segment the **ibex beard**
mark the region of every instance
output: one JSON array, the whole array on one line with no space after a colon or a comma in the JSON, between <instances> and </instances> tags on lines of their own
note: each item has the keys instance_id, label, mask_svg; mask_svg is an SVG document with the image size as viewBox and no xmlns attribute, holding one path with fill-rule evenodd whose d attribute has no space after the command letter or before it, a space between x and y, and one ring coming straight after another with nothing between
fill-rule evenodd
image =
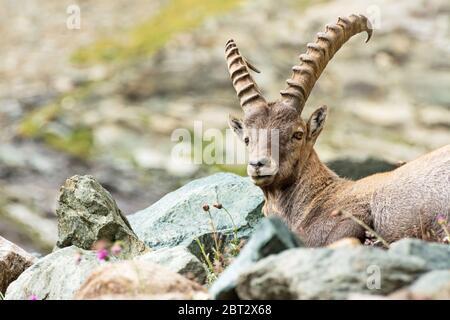
<instances>
[{"instance_id":1,"label":"ibex beard","mask_svg":"<svg viewBox=\"0 0 450 320\"><path fill-rule=\"evenodd\" d=\"M264 215L279 215L302 239L308 246L323 246L344 237L355 237L363 241L366 233L364 228L346 215L335 215L335 211L344 211L371 227L389 243L404 237L414 237L425 238L423 230L432 238L439 239L443 231L435 221L437 214L446 214L447 220L450 212L450 144L390 172L375 175L356 181L350 181L339 177L321 162L313 147L324 126L328 110L326 106L319 107L306 121L302 119L301 114L311 90L329 61L345 42L359 32L367 32L369 40L373 32L368 19L361 15L351 15L347 18L340 17L336 24L326 25L326 32L318 32L316 42L307 44L307 52L299 56L300 64L294 66L291 78L287 80L287 88L280 92L281 98L273 102L266 102L249 71L260 72L244 58L233 40L226 42L225 52L229 73L244 113L243 121L233 117L228 118L230 127L246 145L249 153L247 172L256 185L262 188L265 196ZM274 153L272 137L263 143L252 132L262 131L277 132L277 149Z\"/></svg>"}]
</instances>

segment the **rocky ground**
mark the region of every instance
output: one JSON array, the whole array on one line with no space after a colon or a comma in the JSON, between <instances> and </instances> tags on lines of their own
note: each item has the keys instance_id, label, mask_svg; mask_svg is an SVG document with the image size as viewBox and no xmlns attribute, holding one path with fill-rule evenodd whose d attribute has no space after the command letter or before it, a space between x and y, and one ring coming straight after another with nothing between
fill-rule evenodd
<instances>
[{"instance_id":1,"label":"rocky ground","mask_svg":"<svg viewBox=\"0 0 450 320\"><path fill-rule=\"evenodd\" d=\"M326 161L345 160L336 163L347 176L365 176L348 169L351 164L373 157L393 162L412 159L425 152L450 142L449 50L448 2L441 0L424 1L414 0L361 2L353 0L325 1L292 0L270 1L205 1L201 0L143 1L85 1L81 2L81 30L68 30L65 23L69 1L28 1L25 9L15 1L1 0L0 29L2 33L0 76L0 234L31 251L49 253L56 241L56 219L57 189L73 174L93 174L112 194L124 214L130 214L142 209L193 178L224 170L242 173L242 167L181 165L172 160L170 135L175 128L192 129L194 120L202 120L205 127L225 128L228 113L241 114L223 59L223 45L232 36L245 54L262 72L255 77L268 97L276 98L298 55L326 23L333 22L337 16L358 12L380 16L371 42L364 44L362 35L354 38L336 56L322 76L311 96L305 115L319 104L328 104L331 109L328 125L317 145L319 154Z\"/></svg>"},{"instance_id":2,"label":"rocky ground","mask_svg":"<svg viewBox=\"0 0 450 320\"><path fill-rule=\"evenodd\" d=\"M263 198L260 190L247 179L228 173L220 173L193 181L166 196L141 212L125 217L109 193L91 176L75 176L67 180L61 190L58 202L58 241L53 252L38 259L0 236L0 297L10 300L111 299L380 299L450 299L450 244L406 238L390 244L388 248L364 246L356 238L344 238L324 248L306 248L300 239L277 217L264 218L261 212Z\"/></svg>"}]
</instances>

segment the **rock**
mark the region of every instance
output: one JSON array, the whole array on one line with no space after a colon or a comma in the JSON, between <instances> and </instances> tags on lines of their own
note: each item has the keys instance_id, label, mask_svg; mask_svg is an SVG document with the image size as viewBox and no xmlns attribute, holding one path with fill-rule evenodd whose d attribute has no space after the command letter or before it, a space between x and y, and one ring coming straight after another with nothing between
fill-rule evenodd
<instances>
[{"instance_id":1,"label":"rock","mask_svg":"<svg viewBox=\"0 0 450 320\"><path fill-rule=\"evenodd\" d=\"M61 300L72 299L75 292L94 269L102 263L97 257L95 252L79 249L74 246L70 246L56 251L42 258L20 275L7 289L5 298L8 300L27 300L33 295L40 300Z\"/></svg>"},{"instance_id":2,"label":"rock","mask_svg":"<svg viewBox=\"0 0 450 320\"><path fill-rule=\"evenodd\" d=\"M66 180L60 191L59 202L59 207L57 210L59 239L56 245L60 248L73 245L86 250L92 249L94 243L101 240L114 242L119 240L123 249L118 257L129 258L142 254L146 249L145 244L137 238L126 218L117 206L116 203L108 191L103 188L92 176L74 176Z\"/></svg>"},{"instance_id":3,"label":"rock","mask_svg":"<svg viewBox=\"0 0 450 320\"><path fill-rule=\"evenodd\" d=\"M201 284L205 283L207 275L205 268L201 261L185 247L181 246L170 248L164 248L144 254L136 258L137 260L142 261L152 262L165 267L169 270L182 275Z\"/></svg>"},{"instance_id":4,"label":"rock","mask_svg":"<svg viewBox=\"0 0 450 320\"><path fill-rule=\"evenodd\" d=\"M159 297L169 295L184 299L205 299L207 296L206 291L201 285L167 269L159 265L145 261L124 261L116 263L104 265L95 270L83 284L75 296L76 299L95 299L103 297L107 295L110 298L128 296L132 297L136 296Z\"/></svg>"},{"instance_id":5,"label":"rock","mask_svg":"<svg viewBox=\"0 0 450 320\"><path fill-rule=\"evenodd\" d=\"M356 293L354 294L349 294L347 298L347 300L393 300L385 296L368 294L364 294Z\"/></svg>"},{"instance_id":6,"label":"rock","mask_svg":"<svg viewBox=\"0 0 450 320\"><path fill-rule=\"evenodd\" d=\"M379 159L371 158L367 158L366 160L360 161L353 159L338 159L331 161L327 162L327 164L331 170L335 171L339 176L347 178L354 180L357 180L373 174L383 172L390 171L397 168L395 164Z\"/></svg>"},{"instance_id":7,"label":"rock","mask_svg":"<svg viewBox=\"0 0 450 320\"><path fill-rule=\"evenodd\" d=\"M287 250L279 254L267 257L244 271L240 276L237 284L236 291L240 299L347 299L351 293L381 295L390 293L399 288L411 283L422 273L426 270L424 261L419 258L394 254L378 248L359 246L360 247L335 249L325 248L300 248Z\"/></svg>"},{"instance_id":8,"label":"rock","mask_svg":"<svg viewBox=\"0 0 450 320\"><path fill-rule=\"evenodd\" d=\"M361 245L361 243L359 239L351 237L347 238L344 238L336 241L328 245L327 247L333 249L345 247L356 247Z\"/></svg>"},{"instance_id":9,"label":"rock","mask_svg":"<svg viewBox=\"0 0 450 320\"><path fill-rule=\"evenodd\" d=\"M213 284L210 289L210 294L213 299L237 299L236 286L239 275L248 267L267 256L292 248L303 246L300 241L278 217L269 217L261 222L257 227L248 242L242 250L238 257L234 261L220 276Z\"/></svg>"},{"instance_id":10,"label":"rock","mask_svg":"<svg viewBox=\"0 0 450 320\"><path fill-rule=\"evenodd\" d=\"M426 273L417 279L412 285L405 289L400 290L390 295L391 298L396 299L429 299L450 300L450 270L436 270Z\"/></svg>"},{"instance_id":11,"label":"rock","mask_svg":"<svg viewBox=\"0 0 450 320\"><path fill-rule=\"evenodd\" d=\"M214 224L218 232L231 234L233 230L233 223L237 226L239 237L247 237L253 227L262 217L261 210L263 203L263 195L260 189L254 185L249 179L240 177L236 175L227 173L218 173L204 178L192 181L176 191L170 193L148 208L129 216L129 221L139 238L143 240L149 247L154 248L173 247L179 245L188 246L198 237L211 231L210 219L208 214L202 210L203 204L208 203ZM212 206L215 202L220 202L232 216L233 222L223 209L217 209Z\"/></svg>"},{"instance_id":12,"label":"rock","mask_svg":"<svg viewBox=\"0 0 450 320\"><path fill-rule=\"evenodd\" d=\"M450 269L450 247L448 244L444 244L433 242L429 242L417 239L402 239L392 244L389 251L396 254L422 258L426 263L426 268L429 270L446 269Z\"/></svg>"},{"instance_id":13,"label":"rock","mask_svg":"<svg viewBox=\"0 0 450 320\"><path fill-rule=\"evenodd\" d=\"M9 284L18 278L21 273L23 272L35 262L36 258L21 248L0 236L0 293L4 294Z\"/></svg>"}]
</instances>

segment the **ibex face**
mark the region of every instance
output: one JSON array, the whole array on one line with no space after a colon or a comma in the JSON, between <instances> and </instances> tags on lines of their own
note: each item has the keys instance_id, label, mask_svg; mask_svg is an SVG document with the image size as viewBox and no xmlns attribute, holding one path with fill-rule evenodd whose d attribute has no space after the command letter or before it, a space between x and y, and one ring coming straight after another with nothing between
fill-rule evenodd
<instances>
[{"instance_id":1,"label":"ibex face","mask_svg":"<svg viewBox=\"0 0 450 320\"><path fill-rule=\"evenodd\" d=\"M301 118L301 113L308 97L314 85L328 62L334 54L350 37L359 32L366 31L370 38L372 31L367 19L362 16L352 15L348 18L339 18L337 24L327 26L326 32L319 33L315 43L309 43L307 53L300 55L300 64L293 67L293 76L287 80L288 87L280 92L281 98L275 102L267 103L250 74L249 69L258 72L240 53L234 41L230 39L226 44L225 52L231 79L245 114L243 121L230 116L229 125L248 147L249 157L247 172L256 184L260 186L267 186L271 184L279 185L296 179L295 173L299 172L298 168L302 161L308 157L317 138L323 127L327 112L326 106L319 107L306 123Z\"/></svg>"},{"instance_id":2,"label":"ibex face","mask_svg":"<svg viewBox=\"0 0 450 320\"><path fill-rule=\"evenodd\" d=\"M245 113L243 121L230 116L229 125L237 135L247 146L249 159L247 168L247 172L257 186L281 185L296 178L294 173L303 159L309 154L324 124L327 111L327 107L323 106L315 111L307 123L301 118L297 110L278 101Z\"/></svg>"}]
</instances>

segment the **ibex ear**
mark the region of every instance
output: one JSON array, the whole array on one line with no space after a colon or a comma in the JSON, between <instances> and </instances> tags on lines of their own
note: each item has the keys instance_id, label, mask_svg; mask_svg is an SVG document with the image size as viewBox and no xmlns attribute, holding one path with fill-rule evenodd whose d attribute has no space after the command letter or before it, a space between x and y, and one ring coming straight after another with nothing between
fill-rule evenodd
<instances>
[{"instance_id":1,"label":"ibex ear","mask_svg":"<svg viewBox=\"0 0 450 320\"><path fill-rule=\"evenodd\" d=\"M314 112L311 116L308 122L308 139L313 141L314 142L315 141L322 130L324 126L326 117L327 115L327 107L328 106L325 105L321 106L316 110Z\"/></svg>"},{"instance_id":2,"label":"ibex ear","mask_svg":"<svg viewBox=\"0 0 450 320\"><path fill-rule=\"evenodd\" d=\"M242 140L243 138L243 134L244 126L242 120L238 119L231 115L229 115L228 122L229 126L238 137Z\"/></svg>"}]
</instances>

